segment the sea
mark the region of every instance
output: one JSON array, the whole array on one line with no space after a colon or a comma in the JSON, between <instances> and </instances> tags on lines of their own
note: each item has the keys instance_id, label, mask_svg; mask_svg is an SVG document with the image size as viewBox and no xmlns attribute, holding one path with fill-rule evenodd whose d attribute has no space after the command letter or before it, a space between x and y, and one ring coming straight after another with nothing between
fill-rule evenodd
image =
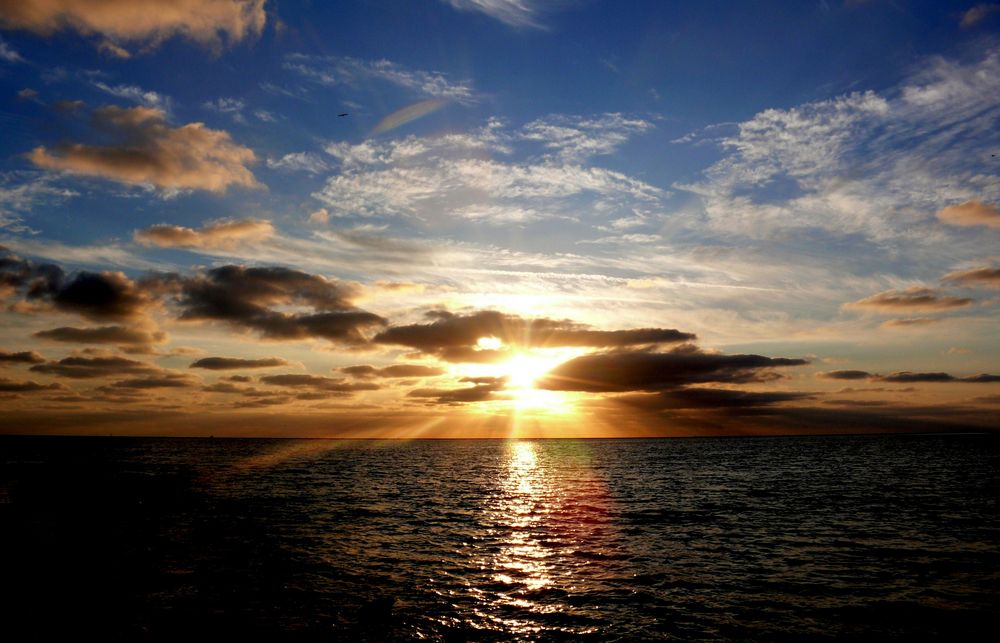
<instances>
[{"instance_id":1,"label":"sea","mask_svg":"<svg viewBox=\"0 0 1000 643\"><path fill-rule=\"evenodd\" d=\"M0 579L3 589L0 637L7 641L81 639L144 641L226 640L313 641L584 641L894 639L995 640L1000 599L1000 437L988 435L899 435L818 437L567 440L446 440L378 441L89 437L0 437Z\"/></svg>"}]
</instances>

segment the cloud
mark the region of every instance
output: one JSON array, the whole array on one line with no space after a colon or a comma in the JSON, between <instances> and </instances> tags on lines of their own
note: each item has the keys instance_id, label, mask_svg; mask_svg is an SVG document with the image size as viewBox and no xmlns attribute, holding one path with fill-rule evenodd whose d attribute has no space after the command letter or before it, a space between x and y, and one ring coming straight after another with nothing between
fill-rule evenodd
<instances>
[{"instance_id":1,"label":"cloud","mask_svg":"<svg viewBox=\"0 0 1000 643\"><path fill-rule=\"evenodd\" d=\"M10 351L0 350L0 364L7 363L12 363L35 364L42 363L46 361L41 355L34 351L8 352Z\"/></svg>"},{"instance_id":2,"label":"cloud","mask_svg":"<svg viewBox=\"0 0 1000 643\"><path fill-rule=\"evenodd\" d=\"M837 370L825 372L817 373L817 377L824 379L845 380L854 380L867 379L872 376L869 372L858 370Z\"/></svg>"},{"instance_id":3,"label":"cloud","mask_svg":"<svg viewBox=\"0 0 1000 643\"><path fill-rule=\"evenodd\" d=\"M203 103L203 107L207 109L218 113L231 115L235 121L242 123L246 122L245 118L242 113L246 106L245 101L241 99L225 97L221 97L213 101L207 101Z\"/></svg>"},{"instance_id":4,"label":"cloud","mask_svg":"<svg viewBox=\"0 0 1000 643\"><path fill-rule=\"evenodd\" d=\"M60 342L82 344L114 344L140 346L149 346L166 341L166 333L142 328L131 328L113 325L89 328L62 327L36 332L33 336L42 339Z\"/></svg>"},{"instance_id":5,"label":"cloud","mask_svg":"<svg viewBox=\"0 0 1000 643\"><path fill-rule=\"evenodd\" d=\"M234 143L227 132L209 129L201 123L192 123L176 128L169 125L162 109L143 107L125 108L110 106L94 110L93 126L118 140L112 146L98 146L76 143L62 145L51 151L44 147L37 147L26 156L39 167L99 177L130 184L150 184L160 188L173 190L194 189L222 192L232 185L254 188L262 188L247 166L255 161L253 150Z\"/></svg>"},{"instance_id":6,"label":"cloud","mask_svg":"<svg viewBox=\"0 0 1000 643\"><path fill-rule=\"evenodd\" d=\"M1000 381L1000 375L982 374L966 377L957 377L951 374L943 372L915 372L905 371L897 372L887 375L879 375L857 370L849 370L845 371L834 371L816 374L820 378L840 380L857 380L864 379L872 381L895 383L915 383L922 382L933 383L954 382L977 383L987 383Z\"/></svg>"},{"instance_id":7,"label":"cloud","mask_svg":"<svg viewBox=\"0 0 1000 643\"><path fill-rule=\"evenodd\" d=\"M119 357L87 357L71 356L58 361L32 366L30 370L41 373L76 379L87 379L118 376L133 374L140 375L160 373L161 369L152 364Z\"/></svg>"},{"instance_id":8,"label":"cloud","mask_svg":"<svg viewBox=\"0 0 1000 643\"><path fill-rule=\"evenodd\" d=\"M287 153L279 159L268 159L266 163L268 168L289 171L299 171L311 174L318 174L326 172L330 169L329 165L317 154L307 152Z\"/></svg>"},{"instance_id":9,"label":"cloud","mask_svg":"<svg viewBox=\"0 0 1000 643\"><path fill-rule=\"evenodd\" d=\"M352 302L361 290L355 285L281 267L249 267L226 265L189 277L172 276L160 277L161 287L175 291L181 312L180 319L218 321L257 332L264 338L279 340L322 338L339 343L354 344L367 342L367 330L386 324L385 320L374 314L353 307ZM285 312L274 307L291 305L312 307L312 312Z\"/></svg>"},{"instance_id":10,"label":"cloud","mask_svg":"<svg viewBox=\"0 0 1000 643\"><path fill-rule=\"evenodd\" d=\"M9 63L18 63L26 61L17 51L10 47L7 43L0 39L0 60Z\"/></svg>"},{"instance_id":11,"label":"cloud","mask_svg":"<svg viewBox=\"0 0 1000 643\"><path fill-rule=\"evenodd\" d=\"M155 304L155 300L137 284L120 272L99 272L79 271L68 275L56 264L38 263L20 258L0 246L0 291L19 292L30 302L44 302L58 310L78 314L89 319L100 320L123 320L141 318L149 308Z\"/></svg>"},{"instance_id":12,"label":"cloud","mask_svg":"<svg viewBox=\"0 0 1000 643\"><path fill-rule=\"evenodd\" d=\"M513 163L482 157L482 152L501 144L496 133L490 129L475 136L457 136L442 140L410 138L387 143L369 142L357 145L341 143L327 145L326 152L341 159L341 172L329 178L322 189L312 195L333 213L355 216L407 216L438 220L442 215L461 218L489 218L498 213L509 220L534 219L539 211L547 213L548 218L564 217L576 220L584 213L607 215L618 209L629 210L657 205L666 193L659 188L614 170L569 163L550 158L537 162Z\"/></svg>"},{"instance_id":13,"label":"cloud","mask_svg":"<svg viewBox=\"0 0 1000 643\"><path fill-rule=\"evenodd\" d=\"M146 246L210 249L232 249L248 241L257 241L274 235L274 228L270 221L251 219L242 219L238 220L224 220L207 224L198 229L168 224L159 224L136 232L132 235L136 242Z\"/></svg>"},{"instance_id":14,"label":"cloud","mask_svg":"<svg viewBox=\"0 0 1000 643\"><path fill-rule=\"evenodd\" d=\"M465 104L476 103L479 99L470 81L451 81L445 73L436 71L414 70L385 59L369 60L340 56L319 56L300 54L293 54L286 57L283 67L300 75L310 81L323 85L334 86L341 85L356 86L374 81L388 83L428 98L447 100Z\"/></svg>"},{"instance_id":15,"label":"cloud","mask_svg":"<svg viewBox=\"0 0 1000 643\"><path fill-rule=\"evenodd\" d=\"M636 351L617 351L579 356L555 367L536 382L536 387L550 390L600 392L652 391L680 388L692 384L711 383L744 383L768 381L775 378L772 368L808 364L807 359L771 358L759 355L745 354L728 355L703 352L693 346L687 345L668 352Z\"/></svg>"},{"instance_id":16,"label":"cloud","mask_svg":"<svg viewBox=\"0 0 1000 643\"><path fill-rule=\"evenodd\" d=\"M258 368L268 368L282 366L287 366L289 363L284 359L276 357L257 359L227 358L222 357L206 357L198 360L189 365L190 368L201 368L211 370L228 370Z\"/></svg>"},{"instance_id":17,"label":"cloud","mask_svg":"<svg viewBox=\"0 0 1000 643\"><path fill-rule=\"evenodd\" d=\"M455 389L422 388L413 390L408 393L408 397L423 398L435 398L435 404L453 405L487 401L496 399L494 394L505 388L507 380L502 377L483 377L479 378L464 378L460 381L472 383L471 387Z\"/></svg>"},{"instance_id":18,"label":"cloud","mask_svg":"<svg viewBox=\"0 0 1000 643\"><path fill-rule=\"evenodd\" d=\"M30 0L0 0L0 27L25 30L44 36L70 28L85 36L96 35L105 36L100 44L119 42L133 44L147 50L172 37L179 36L217 50L225 44L231 44L261 32L266 22L265 0Z\"/></svg>"},{"instance_id":19,"label":"cloud","mask_svg":"<svg viewBox=\"0 0 1000 643\"><path fill-rule=\"evenodd\" d=\"M1000 11L1000 4L990 3L981 3L969 9L963 13L960 22L961 28L969 28L974 27L994 13Z\"/></svg>"},{"instance_id":20,"label":"cloud","mask_svg":"<svg viewBox=\"0 0 1000 643\"><path fill-rule=\"evenodd\" d=\"M319 392L334 394L344 394L362 391L378 390L380 386L370 383L355 383L349 382L342 378L334 378L305 374L284 374L259 377L262 383L274 386L303 389L307 389Z\"/></svg>"},{"instance_id":21,"label":"cloud","mask_svg":"<svg viewBox=\"0 0 1000 643\"><path fill-rule=\"evenodd\" d=\"M583 325L566 320L543 318L528 319L495 311L481 311L464 315L439 310L428 313L429 323L395 326L378 333L372 341L376 343L407 346L448 361L461 362L496 361L505 357L508 348L555 347L588 347L601 348L683 342L695 339L695 335L674 329L648 328L607 331L595 330ZM495 338L500 341L502 349L481 347L479 341L485 338Z\"/></svg>"},{"instance_id":22,"label":"cloud","mask_svg":"<svg viewBox=\"0 0 1000 643\"><path fill-rule=\"evenodd\" d=\"M115 389L145 390L149 389L170 388L184 388L196 386L201 383L198 379L189 375L178 373L164 373L158 376L148 377L134 378L118 381L110 385L110 388Z\"/></svg>"},{"instance_id":23,"label":"cloud","mask_svg":"<svg viewBox=\"0 0 1000 643\"><path fill-rule=\"evenodd\" d=\"M891 319L883 322L879 327L888 329L895 328L910 328L926 326L939 323L943 320L935 318L910 318L908 319Z\"/></svg>"},{"instance_id":24,"label":"cloud","mask_svg":"<svg viewBox=\"0 0 1000 643\"><path fill-rule=\"evenodd\" d=\"M943 282L956 284L969 287L982 286L990 288L1000 288L1000 268L988 266L957 271L946 274L942 279Z\"/></svg>"},{"instance_id":25,"label":"cloud","mask_svg":"<svg viewBox=\"0 0 1000 643\"><path fill-rule=\"evenodd\" d=\"M442 368L416 364L398 364L380 368L369 365L361 365L338 368L339 371L356 378L371 378L375 377L386 378L415 378L439 376L445 374L446 370Z\"/></svg>"},{"instance_id":26,"label":"cloud","mask_svg":"<svg viewBox=\"0 0 1000 643\"><path fill-rule=\"evenodd\" d=\"M569 161L577 161L598 155L605 155L613 153L633 135L645 132L653 128L653 124L642 119L626 117L619 113L610 113L595 117L573 117L559 115L533 121L524 125L520 133L521 139L543 143L544 147L563 159Z\"/></svg>"},{"instance_id":27,"label":"cloud","mask_svg":"<svg viewBox=\"0 0 1000 643\"><path fill-rule=\"evenodd\" d=\"M933 289L917 286L902 290L895 290L885 291L857 301L844 304L844 308L851 309L868 309L881 312L895 312L901 310L928 311L935 311L946 310L970 306L974 301L973 299L944 295Z\"/></svg>"},{"instance_id":28,"label":"cloud","mask_svg":"<svg viewBox=\"0 0 1000 643\"><path fill-rule=\"evenodd\" d=\"M463 11L477 11L485 14L509 26L519 28L542 28L539 18L540 8L536 0L442 0L458 10Z\"/></svg>"},{"instance_id":29,"label":"cloud","mask_svg":"<svg viewBox=\"0 0 1000 643\"><path fill-rule=\"evenodd\" d=\"M631 407L646 410L683 409L706 409L713 410L754 408L768 406L784 402L804 400L814 397L810 394L797 392L758 392L728 389L716 389L697 387L663 391L653 394L635 394L615 397L614 401Z\"/></svg>"},{"instance_id":30,"label":"cloud","mask_svg":"<svg viewBox=\"0 0 1000 643\"><path fill-rule=\"evenodd\" d=\"M96 88L110 95L132 101L146 107L162 110L164 112L170 111L171 106L171 102L169 98L152 90L146 90L138 86L132 85L118 85L112 86L100 81L95 81L93 84Z\"/></svg>"},{"instance_id":31,"label":"cloud","mask_svg":"<svg viewBox=\"0 0 1000 643\"><path fill-rule=\"evenodd\" d=\"M947 224L965 227L982 226L994 229L1000 229L1000 211L996 206L979 202L974 199L960 204L946 207L938 211L937 215L938 219Z\"/></svg>"},{"instance_id":32,"label":"cloud","mask_svg":"<svg viewBox=\"0 0 1000 643\"><path fill-rule=\"evenodd\" d=\"M882 95L872 92L854 93L784 109L768 109L737 125L737 132L721 140L724 156L706 171L704 181L682 187L700 198L705 220L713 232L759 239L784 239L792 232L818 231L880 242L905 239L925 247L937 240L926 231L927 214L952 201L1000 198L998 186L983 169L995 147L993 132L1000 107L993 97L1000 91L1000 50L993 48L977 61L960 64L941 58L927 58L906 81Z\"/></svg>"},{"instance_id":33,"label":"cloud","mask_svg":"<svg viewBox=\"0 0 1000 643\"><path fill-rule=\"evenodd\" d=\"M0 377L0 393L28 393L46 391L65 390L64 386L56 383L50 384L40 384L34 381L16 381L6 378Z\"/></svg>"}]
</instances>

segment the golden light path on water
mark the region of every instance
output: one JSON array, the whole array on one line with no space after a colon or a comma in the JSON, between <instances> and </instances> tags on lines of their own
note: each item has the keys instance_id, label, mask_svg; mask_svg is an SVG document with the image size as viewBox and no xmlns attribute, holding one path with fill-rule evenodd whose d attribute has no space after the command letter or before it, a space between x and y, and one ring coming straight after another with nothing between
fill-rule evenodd
<instances>
[{"instance_id":1,"label":"golden light path on water","mask_svg":"<svg viewBox=\"0 0 1000 643\"><path fill-rule=\"evenodd\" d=\"M582 575L582 570L601 562L577 557L577 553L604 547L613 542L613 526L608 522L607 487L591 467L588 449L580 442L556 444L533 441L510 440L506 443L501 470L496 481L495 493L485 501L484 522L490 528L495 544L492 553L481 557L477 565L489 577L488 590L469 588L480 597L476 615L498 629L528 635L539 632L538 614L565 613L573 609L561 599L575 592L588 590L586 578L594 578L592 568ZM559 475L553 475L548 466L558 460ZM576 628L574 634L586 633Z\"/></svg>"}]
</instances>

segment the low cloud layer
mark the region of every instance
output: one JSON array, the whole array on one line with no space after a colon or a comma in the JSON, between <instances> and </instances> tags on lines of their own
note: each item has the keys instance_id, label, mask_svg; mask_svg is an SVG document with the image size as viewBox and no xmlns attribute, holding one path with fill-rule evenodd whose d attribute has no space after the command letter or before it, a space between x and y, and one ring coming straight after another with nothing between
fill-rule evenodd
<instances>
[{"instance_id":1,"label":"low cloud layer","mask_svg":"<svg viewBox=\"0 0 1000 643\"><path fill-rule=\"evenodd\" d=\"M966 307L973 304L974 299L946 295L934 289L916 286L903 290L895 290L885 291L857 301L845 304L844 308L853 309L864 309L885 312L897 312L901 310L926 311L938 311Z\"/></svg>"},{"instance_id":2,"label":"low cloud layer","mask_svg":"<svg viewBox=\"0 0 1000 643\"><path fill-rule=\"evenodd\" d=\"M264 368L268 368L288 365L287 361L281 358L276 357L256 359L229 358L221 357L209 357L200 359L190 364L189 368L197 368L211 370L230 370Z\"/></svg>"},{"instance_id":3,"label":"low cloud layer","mask_svg":"<svg viewBox=\"0 0 1000 643\"><path fill-rule=\"evenodd\" d=\"M226 265L190 277L170 276L161 278L162 287L174 291L182 320L199 320L223 322L235 327L255 331L265 339L286 340L321 338L340 343L353 344L366 343L368 331L387 323L380 316L353 307L352 301L359 293L358 286L307 273L280 267L249 267ZM312 307L313 312L305 313L283 311L276 308L289 305Z\"/></svg>"},{"instance_id":4,"label":"low cloud layer","mask_svg":"<svg viewBox=\"0 0 1000 643\"><path fill-rule=\"evenodd\" d=\"M143 107L125 108L110 106L95 110L92 123L94 128L112 138L116 142L105 147L80 143L65 144L52 149L37 147L26 156L38 167L98 177L129 184L149 184L163 189L178 190L194 189L221 192L234 185L250 188L261 187L248 167L256 158L253 151L232 141L228 132L207 128L203 123L192 123L179 127L170 126L162 109Z\"/></svg>"},{"instance_id":5,"label":"low cloud layer","mask_svg":"<svg viewBox=\"0 0 1000 643\"><path fill-rule=\"evenodd\" d=\"M586 355L569 360L553 369L535 383L538 388L562 391L611 392L668 390L703 383L724 383L737 384L769 381L779 377L771 368L805 365L808 360L792 358L772 358L759 355L745 354L728 355L704 352L693 346L686 345L668 352L634 351L619 351Z\"/></svg>"},{"instance_id":6,"label":"low cloud layer","mask_svg":"<svg viewBox=\"0 0 1000 643\"><path fill-rule=\"evenodd\" d=\"M969 287L977 287L1000 288L1000 268L989 266L951 272L945 275L942 279L943 282Z\"/></svg>"},{"instance_id":7,"label":"low cloud layer","mask_svg":"<svg viewBox=\"0 0 1000 643\"><path fill-rule=\"evenodd\" d=\"M379 368L369 365L361 365L338 368L339 371L356 378L415 378L439 376L447 372L444 368L415 364L396 364L390 366Z\"/></svg>"},{"instance_id":8,"label":"low cloud layer","mask_svg":"<svg viewBox=\"0 0 1000 643\"><path fill-rule=\"evenodd\" d=\"M377 343L406 346L451 362L490 362L499 360L508 355L507 348L576 347L608 348L690 341L696 336L673 329L648 328L608 331L595 330L568 320L555 320L547 318L525 318L494 311L482 311L463 315L440 310L428 313L429 323L395 326L376 335L373 340ZM499 346L482 345L479 340L490 338L499 340Z\"/></svg>"},{"instance_id":9,"label":"low cloud layer","mask_svg":"<svg viewBox=\"0 0 1000 643\"><path fill-rule=\"evenodd\" d=\"M1000 382L1000 375L982 374L964 377L958 377L945 372L916 372L904 371L883 375L875 374L859 370L840 370L816 374L819 378L838 380L865 380L892 383L937 383L948 382L987 383Z\"/></svg>"}]
</instances>

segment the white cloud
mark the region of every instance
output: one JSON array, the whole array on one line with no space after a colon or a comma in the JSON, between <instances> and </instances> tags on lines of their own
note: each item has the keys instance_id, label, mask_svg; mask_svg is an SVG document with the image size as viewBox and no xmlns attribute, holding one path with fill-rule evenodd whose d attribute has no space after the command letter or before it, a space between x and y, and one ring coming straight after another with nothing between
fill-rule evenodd
<instances>
[{"instance_id":1,"label":"white cloud","mask_svg":"<svg viewBox=\"0 0 1000 643\"><path fill-rule=\"evenodd\" d=\"M933 221L933 214L944 205L971 199L996 200L1000 195L1000 186L984 162L996 147L996 120L1000 114L1000 53L994 51L978 62L964 65L936 59L895 91L880 95L873 92L856 93L789 109L769 109L738 125L737 133L721 141L726 155L706 171L706 181L682 187L700 196L709 227L714 231L763 239L783 235L793 229L815 229L837 234L858 234L880 243L896 238L916 239L929 234L919 226Z\"/></svg>"},{"instance_id":2,"label":"white cloud","mask_svg":"<svg viewBox=\"0 0 1000 643\"><path fill-rule=\"evenodd\" d=\"M530 122L523 127L519 137L524 139L539 142L565 160L579 161L593 156L613 153L633 135L645 132L653 127L652 123L641 119L629 118L617 113L612 113L593 118L577 118L562 116L555 116Z\"/></svg>"},{"instance_id":3,"label":"white cloud","mask_svg":"<svg viewBox=\"0 0 1000 643\"><path fill-rule=\"evenodd\" d=\"M213 101L207 101L203 103L203 107L221 114L229 114L237 122L245 124L246 120L243 115L243 111L246 107L245 103L242 99L221 97Z\"/></svg>"},{"instance_id":4,"label":"white cloud","mask_svg":"<svg viewBox=\"0 0 1000 643\"><path fill-rule=\"evenodd\" d=\"M436 71L412 70L389 60L364 60L352 57L320 56L293 54L286 58L284 68L299 74L309 81L324 85L340 85L357 86L375 81L387 83L409 90L423 97L443 99L463 103L471 103L479 100L469 80L451 81L445 73Z\"/></svg>"},{"instance_id":5,"label":"white cloud","mask_svg":"<svg viewBox=\"0 0 1000 643\"><path fill-rule=\"evenodd\" d=\"M286 154L279 159L268 159L266 163L268 168L290 171L299 171L311 174L317 174L328 171L330 169L326 162L318 155L310 152L299 152Z\"/></svg>"},{"instance_id":6,"label":"white cloud","mask_svg":"<svg viewBox=\"0 0 1000 643\"><path fill-rule=\"evenodd\" d=\"M152 90L146 90L138 86L132 85L117 85L111 86L101 81L97 81L93 83L96 88L108 94L148 107L157 108L169 113L172 103L170 98Z\"/></svg>"},{"instance_id":7,"label":"white cloud","mask_svg":"<svg viewBox=\"0 0 1000 643\"><path fill-rule=\"evenodd\" d=\"M42 175L26 175L20 172L12 172L0 175L0 227L11 232L28 232L32 231L24 223L23 217L38 205L46 203L57 203L78 195L75 191L53 185L53 177Z\"/></svg>"},{"instance_id":8,"label":"white cloud","mask_svg":"<svg viewBox=\"0 0 1000 643\"><path fill-rule=\"evenodd\" d=\"M477 11L485 14L512 27L526 27L541 28L538 3L533 0L443 0L456 9L464 11Z\"/></svg>"},{"instance_id":9,"label":"white cloud","mask_svg":"<svg viewBox=\"0 0 1000 643\"><path fill-rule=\"evenodd\" d=\"M10 63L15 63L24 62L25 60L19 53L8 45L0 38L0 60Z\"/></svg>"}]
</instances>

